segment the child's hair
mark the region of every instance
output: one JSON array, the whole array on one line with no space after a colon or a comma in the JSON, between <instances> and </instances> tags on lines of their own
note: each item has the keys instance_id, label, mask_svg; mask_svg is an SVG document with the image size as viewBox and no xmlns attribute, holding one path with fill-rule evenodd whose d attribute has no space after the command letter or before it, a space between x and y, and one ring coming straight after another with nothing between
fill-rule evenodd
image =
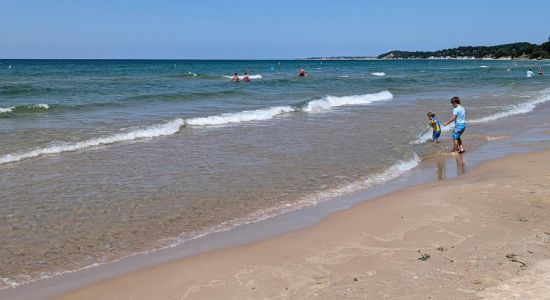
<instances>
[{"instance_id":1,"label":"child's hair","mask_svg":"<svg viewBox=\"0 0 550 300\"><path fill-rule=\"evenodd\" d=\"M435 113L431 111L430 110L427 114L427 116L432 118L435 117Z\"/></svg>"},{"instance_id":2,"label":"child's hair","mask_svg":"<svg viewBox=\"0 0 550 300\"><path fill-rule=\"evenodd\" d=\"M451 103L453 104L457 103L455 104L460 104L461 102L459 97L456 96L451 99Z\"/></svg>"}]
</instances>

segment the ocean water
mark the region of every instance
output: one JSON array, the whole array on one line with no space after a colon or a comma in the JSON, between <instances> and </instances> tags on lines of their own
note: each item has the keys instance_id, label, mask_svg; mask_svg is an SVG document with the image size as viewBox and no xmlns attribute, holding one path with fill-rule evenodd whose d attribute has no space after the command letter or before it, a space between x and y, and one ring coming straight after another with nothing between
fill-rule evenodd
<instances>
[{"instance_id":1,"label":"ocean water","mask_svg":"<svg viewBox=\"0 0 550 300\"><path fill-rule=\"evenodd\" d=\"M545 118L536 109L550 102L550 81L545 77L525 78L526 69L549 65L547 61L249 61L125 60L0 60L0 244L0 289L175 244L213 232L252 222L392 180L414 169L424 158L450 149L450 127L446 128L439 146L428 143L430 133L420 136L427 124L426 111L434 111L442 122L450 117L452 96L460 96L467 111L469 125L463 139L467 150L499 137L514 134L525 125L514 117L531 114L534 121ZM227 78L235 72L251 74L252 82L233 83ZM305 79L295 76L302 66L311 75Z\"/></svg>"}]
</instances>

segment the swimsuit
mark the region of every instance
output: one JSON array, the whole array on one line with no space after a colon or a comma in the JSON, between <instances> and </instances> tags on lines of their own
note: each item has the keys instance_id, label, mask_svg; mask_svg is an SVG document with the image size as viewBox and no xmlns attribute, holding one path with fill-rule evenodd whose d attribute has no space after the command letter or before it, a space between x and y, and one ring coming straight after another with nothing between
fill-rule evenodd
<instances>
[{"instance_id":1,"label":"swimsuit","mask_svg":"<svg viewBox=\"0 0 550 300\"><path fill-rule=\"evenodd\" d=\"M432 139L435 143L437 141L440 136L441 132L441 128L439 120L435 117L433 117L431 123L430 121L430 125L433 129Z\"/></svg>"},{"instance_id":2,"label":"swimsuit","mask_svg":"<svg viewBox=\"0 0 550 300\"><path fill-rule=\"evenodd\" d=\"M465 125L455 125L455 127L453 131L452 139L455 140L459 140L464 131L465 131L466 127Z\"/></svg>"},{"instance_id":3,"label":"swimsuit","mask_svg":"<svg viewBox=\"0 0 550 300\"><path fill-rule=\"evenodd\" d=\"M453 109L453 115L456 116L455 123L455 127L453 131L452 139L455 140L459 140L463 132L465 131L466 127L466 122L465 109L461 106L457 106L457 107Z\"/></svg>"}]
</instances>

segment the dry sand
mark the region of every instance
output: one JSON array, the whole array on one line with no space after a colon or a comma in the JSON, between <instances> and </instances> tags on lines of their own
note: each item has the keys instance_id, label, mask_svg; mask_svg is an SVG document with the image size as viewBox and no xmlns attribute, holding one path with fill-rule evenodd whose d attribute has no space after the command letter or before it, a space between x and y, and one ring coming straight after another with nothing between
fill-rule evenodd
<instances>
[{"instance_id":1,"label":"dry sand","mask_svg":"<svg viewBox=\"0 0 550 300\"><path fill-rule=\"evenodd\" d=\"M334 214L315 226L265 241L243 246L211 252L108 280L64 296L63 299L413 299L550 299L550 150L537 153L517 155L487 163L459 178L408 188Z\"/></svg>"}]
</instances>

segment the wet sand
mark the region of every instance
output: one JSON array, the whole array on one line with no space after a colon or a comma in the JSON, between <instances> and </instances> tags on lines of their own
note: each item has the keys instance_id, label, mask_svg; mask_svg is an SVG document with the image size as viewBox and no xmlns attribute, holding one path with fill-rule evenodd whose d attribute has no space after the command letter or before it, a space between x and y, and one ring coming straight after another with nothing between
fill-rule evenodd
<instances>
[{"instance_id":1,"label":"wet sand","mask_svg":"<svg viewBox=\"0 0 550 300\"><path fill-rule=\"evenodd\" d=\"M258 243L206 253L101 282L65 295L62 299L331 299L349 298L354 299L541 299L547 297L550 291L550 149L537 153L519 154L486 163L458 178L407 188L333 214L317 225Z\"/></svg>"}]
</instances>

